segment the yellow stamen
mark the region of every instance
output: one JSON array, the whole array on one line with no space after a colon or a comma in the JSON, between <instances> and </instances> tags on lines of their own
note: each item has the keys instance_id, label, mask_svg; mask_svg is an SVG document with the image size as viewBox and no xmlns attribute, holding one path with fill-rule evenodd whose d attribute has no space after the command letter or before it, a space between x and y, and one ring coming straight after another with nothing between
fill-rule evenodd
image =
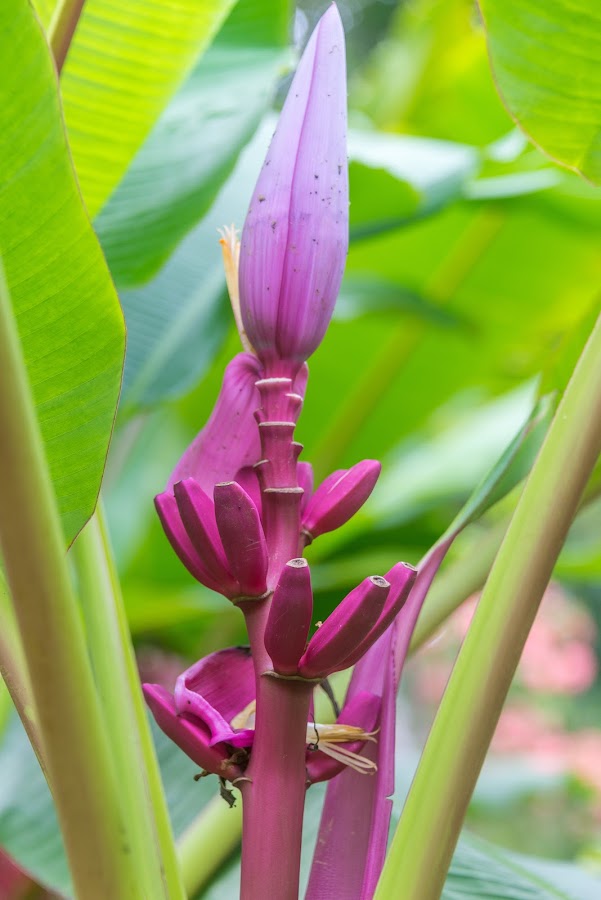
<instances>
[{"instance_id":1,"label":"yellow stamen","mask_svg":"<svg viewBox=\"0 0 601 900\"><path fill-rule=\"evenodd\" d=\"M375 736L377 732L365 732L362 728L342 723L330 724L311 723L307 723L306 742L311 749L318 750L333 758L361 774L374 774L377 770L377 765L371 760L337 744L361 741L376 741ZM252 700L247 706L232 719L231 726L235 729L255 729L256 700Z\"/></svg>"},{"instance_id":2,"label":"yellow stamen","mask_svg":"<svg viewBox=\"0 0 601 900\"><path fill-rule=\"evenodd\" d=\"M254 730L255 724L256 700L252 700L247 706L232 719L230 724L233 729L244 729L253 728Z\"/></svg>"},{"instance_id":3,"label":"yellow stamen","mask_svg":"<svg viewBox=\"0 0 601 900\"><path fill-rule=\"evenodd\" d=\"M225 273L228 292L237 328L243 347L246 351L254 353L254 350L247 336L242 323L240 307L238 270L239 266L240 244L234 224L230 226L225 226L219 230Z\"/></svg>"}]
</instances>

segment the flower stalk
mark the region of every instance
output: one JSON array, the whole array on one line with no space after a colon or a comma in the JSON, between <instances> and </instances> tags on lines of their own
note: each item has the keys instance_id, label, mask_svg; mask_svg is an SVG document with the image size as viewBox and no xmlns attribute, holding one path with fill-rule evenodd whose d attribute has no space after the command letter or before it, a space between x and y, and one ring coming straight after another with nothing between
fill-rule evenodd
<instances>
[{"instance_id":1,"label":"flower stalk","mask_svg":"<svg viewBox=\"0 0 601 900\"><path fill-rule=\"evenodd\" d=\"M243 799L243 829L241 895L242 900L262 900L266 897L276 897L280 900L298 900L302 824L307 783L306 766L306 731L313 685L308 682L280 679L267 674L260 678L257 708L262 712L258 716L251 762L240 785Z\"/></svg>"}]
</instances>

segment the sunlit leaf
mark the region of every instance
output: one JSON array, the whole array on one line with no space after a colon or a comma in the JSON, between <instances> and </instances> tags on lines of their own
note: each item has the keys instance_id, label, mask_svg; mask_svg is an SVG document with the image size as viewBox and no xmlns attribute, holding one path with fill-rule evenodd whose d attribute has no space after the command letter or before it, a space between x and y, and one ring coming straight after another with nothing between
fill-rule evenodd
<instances>
[{"instance_id":1,"label":"sunlit leaf","mask_svg":"<svg viewBox=\"0 0 601 900\"><path fill-rule=\"evenodd\" d=\"M116 3L111 0L87 0L61 78L61 89L72 154L89 215L95 215L111 194L168 101L190 71L203 48L207 46L232 5L233 0L177 0L169 3L141 0Z\"/></svg>"},{"instance_id":2,"label":"sunlit leaf","mask_svg":"<svg viewBox=\"0 0 601 900\"><path fill-rule=\"evenodd\" d=\"M596 183L601 183L601 68L599 64L599 47L601 36L601 6L590 0L573 0L568 4L560 0L531 0L526 4L518 0L482 0L480 6L487 32L491 62L498 87L510 113L527 134L549 155L565 165L582 173Z\"/></svg>"},{"instance_id":3,"label":"sunlit leaf","mask_svg":"<svg viewBox=\"0 0 601 900\"><path fill-rule=\"evenodd\" d=\"M45 446L67 538L72 539L93 511L100 483L119 390L124 347L124 329L122 315L102 253L85 212L76 183L65 138L54 70L42 33L27 0L7 0L0 7L0 57L3 61L3 74L0 86L0 155L2 159L2 179L0 183L0 249L19 328Z\"/></svg>"},{"instance_id":4,"label":"sunlit leaf","mask_svg":"<svg viewBox=\"0 0 601 900\"><path fill-rule=\"evenodd\" d=\"M284 60L289 10L285 0L239 0L211 47L194 68L186 82L171 101L129 169L124 179L96 221L96 226L113 275L119 287L136 285L154 274L180 240L206 213L225 179L233 168L240 151L249 141L272 98L277 75Z\"/></svg>"}]
</instances>

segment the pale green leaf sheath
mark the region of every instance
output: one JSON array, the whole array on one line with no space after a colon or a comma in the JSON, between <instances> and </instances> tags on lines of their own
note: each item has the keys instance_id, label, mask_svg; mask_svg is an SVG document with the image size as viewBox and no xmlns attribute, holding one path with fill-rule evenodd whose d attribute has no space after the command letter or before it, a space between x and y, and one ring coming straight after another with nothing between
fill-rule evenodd
<instances>
[{"instance_id":1,"label":"pale green leaf sheath","mask_svg":"<svg viewBox=\"0 0 601 900\"><path fill-rule=\"evenodd\" d=\"M480 4L487 33L490 57L497 86L511 115L529 136L552 158L598 184L601 180L601 5L593 0L527 0L481 0Z\"/></svg>"},{"instance_id":2,"label":"pale green leaf sheath","mask_svg":"<svg viewBox=\"0 0 601 900\"><path fill-rule=\"evenodd\" d=\"M0 6L0 53L4 72L0 85L0 155L3 175L0 184L0 246L13 303L66 538L71 540L94 510L118 397L124 350L124 327L120 307L102 254L82 203L69 155L62 119L54 68L40 28L26 0L6 0Z\"/></svg>"},{"instance_id":3,"label":"pale green leaf sheath","mask_svg":"<svg viewBox=\"0 0 601 900\"><path fill-rule=\"evenodd\" d=\"M83 195L90 215L94 216L102 207L123 176L131 161L170 98L188 74L199 55L212 38L233 4L233 0L132 0L122 3L115 0L87 0L61 76L61 89L70 144Z\"/></svg>"}]
</instances>

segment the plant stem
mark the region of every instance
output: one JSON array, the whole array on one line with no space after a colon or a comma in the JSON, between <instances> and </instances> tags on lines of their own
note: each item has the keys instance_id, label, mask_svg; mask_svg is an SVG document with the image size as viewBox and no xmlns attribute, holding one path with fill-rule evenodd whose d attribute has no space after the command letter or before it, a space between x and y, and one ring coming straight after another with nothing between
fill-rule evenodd
<instances>
[{"instance_id":1,"label":"plant stem","mask_svg":"<svg viewBox=\"0 0 601 900\"><path fill-rule=\"evenodd\" d=\"M298 900L302 828L306 788L306 730L313 685L299 681L279 679L268 675L260 677L257 709L262 712L257 718L251 761L246 773L249 780L240 783L243 799L243 822L241 900L263 900L270 897L279 900Z\"/></svg>"},{"instance_id":2,"label":"plant stem","mask_svg":"<svg viewBox=\"0 0 601 900\"><path fill-rule=\"evenodd\" d=\"M398 884L402 884L404 900L438 900L468 804L537 609L589 477L601 449L601 316L577 365L522 494L486 584L480 602L446 690L409 793L376 894L379 900L397 895Z\"/></svg>"},{"instance_id":3,"label":"plant stem","mask_svg":"<svg viewBox=\"0 0 601 900\"><path fill-rule=\"evenodd\" d=\"M139 896L136 873L129 852L107 740L87 654L81 622L68 571L64 538L9 295L3 275L0 271L0 358L4 362L0 387L0 538L6 571L27 664L46 765L77 895L88 900L133 900Z\"/></svg>"},{"instance_id":4,"label":"plant stem","mask_svg":"<svg viewBox=\"0 0 601 900\"><path fill-rule=\"evenodd\" d=\"M185 894L179 872L169 818L142 695L122 598L100 505L72 547L72 552L77 574L90 651L103 711L106 731L110 734L113 757L121 790L122 806L129 830L132 855L137 857L141 888L145 898L184 898Z\"/></svg>"},{"instance_id":5,"label":"plant stem","mask_svg":"<svg viewBox=\"0 0 601 900\"><path fill-rule=\"evenodd\" d=\"M208 882L215 871L229 856L239 843L242 827L242 807L240 793L234 787L232 791L237 801L234 807L230 808L219 795L211 800L178 841L179 856L186 896L195 897Z\"/></svg>"},{"instance_id":6,"label":"plant stem","mask_svg":"<svg viewBox=\"0 0 601 900\"><path fill-rule=\"evenodd\" d=\"M12 606L0 570L0 619L2 623L2 629L0 633L0 673L43 771L46 772L39 730L37 725L27 666Z\"/></svg>"},{"instance_id":7,"label":"plant stem","mask_svg":"<svg viewBox=\"0 0 601 900\"><path fill-rule=\"evenodd\" d=\"M59 0L51 19L46 36L55 61L57 72L60 75L85 2L85 0Z\"/></svg>"}]
</instances>

